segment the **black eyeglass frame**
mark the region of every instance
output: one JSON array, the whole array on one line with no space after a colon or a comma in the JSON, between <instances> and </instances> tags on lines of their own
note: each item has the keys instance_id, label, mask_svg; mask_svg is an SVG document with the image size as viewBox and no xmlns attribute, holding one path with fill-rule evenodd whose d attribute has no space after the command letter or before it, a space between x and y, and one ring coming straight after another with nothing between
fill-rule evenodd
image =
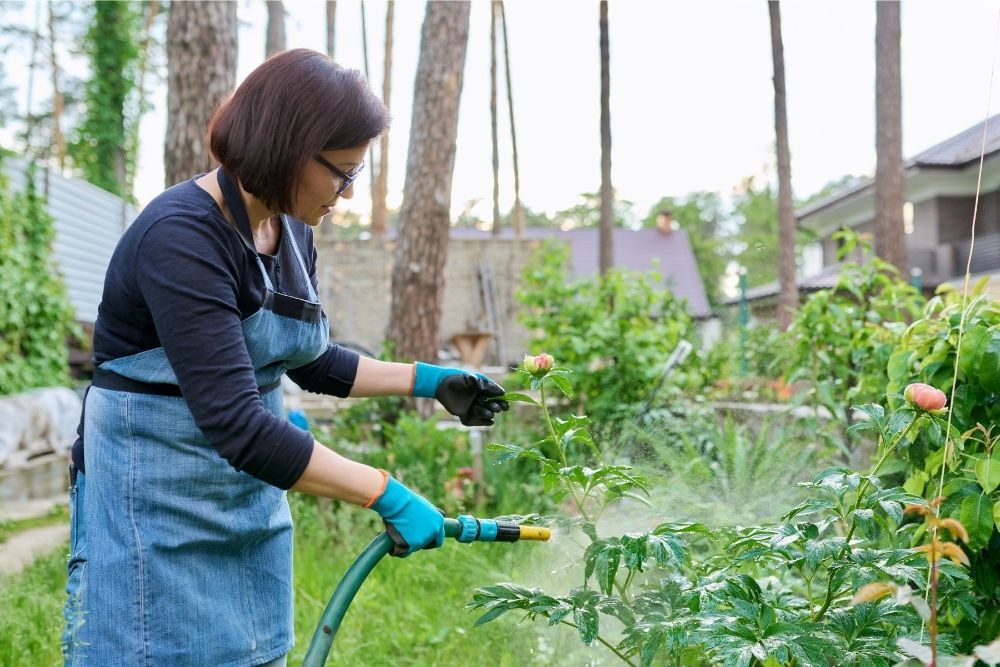
<instances>
[{"instance_id":1,"label":"black eyeglass frame","mask_svg":"<svg viewBox=\"0 0 1000 667\"><path fill-rule=\"evenodd\" d=\"M336 193L339 196L350 187L358 177L365 167L364 161L350 173L346 173L327 160L321 154L315 154L314 159L342 180L342 182Z\"/></svg>"}]
</instances>

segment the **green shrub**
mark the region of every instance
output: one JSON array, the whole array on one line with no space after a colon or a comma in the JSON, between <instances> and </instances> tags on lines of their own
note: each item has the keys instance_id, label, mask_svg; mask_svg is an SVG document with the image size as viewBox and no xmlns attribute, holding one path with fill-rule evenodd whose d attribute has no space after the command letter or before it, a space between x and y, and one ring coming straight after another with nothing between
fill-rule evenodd
<instances>
[{"instance_id":1,"label":"green shrub","mask_svg":"<svg viewBox=\"0 0 1000 667\"><path fill-rule=\"evenodd\" d=\"M655 507L642 519L645 496L658 500L650 481L630 466L606 462L590 434L590 420L578 415L561 418L550 417L545 389L571 392L568 370L557 367L541 378L524 373L541 399L510 393L508 399L540 407L549 435L530 447L507 443L494 445L507 459L536 462L542 483L557 502L573 504L573 516L552 519L563 541L581 542L582 554L563 565L577 574L569 591L504 583L479 587L469 606L483 611L477 626L514 611L523 619L546 619L548 624L573 626L585 646L596 643L626 664L809 666L847 665L889 667L911 655L954 652L969 643L993 640L983 631L968 637L957 631L962 618L976 614L969 571L959 565L929 557L922 530L904 516L904 507L911 505L930 515L935 505L899 487L885 486L878 475L887 462L923 434L941 445L945 417L902 406L890 414L878 403L858 408L868 416L849 431L869 431L877 437L879 458L867 475L842 467L828 467L800 485L808 496L774 523L729 528L685 521L674 505ZM739 481L729 510L742 517L744 493L759 493L767 476L752 474L785 456L796 458L795 441L777 447L762 441L766 451L756 452L724 426L722 443L716 442L716 462L724 462L719 477ZM937 649L924 647L923 623L938 618L929 628ZM714 473L709 469L693 474L692 489ZM695 450L692 459L704 462L707 453ZM990 648L967 646L982 657ZM877 583L883 593L871 596L872 583ZM960 561L961 550L953 544L951 553ZM626 533L628 524L646 527Z\"/></svg>"},{"instance_id":2,"label":"green shrub","mask_svg":"<svg viewBox=\"0 0 1000 667\"><path fill-rule=\"evenodd\" d=\"M579 399L601 423L622 421L633 415L647 400L659 382L663 364L680 341L693 335L691 318L687 313L685 303L663 287L662 278L654 272L642 273L614 270L603 277L597 276L570 280L568 267L569 249L564 244L548 243L535 252L524 275L518 298L527 308L522 321L533 334L532 345L553 355L561 365L573 372ZM692 381L685 374L693 372L682 368L675 372L671 383L677 385Z\"/></svg>"},{"instance_id":3,"label":"green shrub","mask_svg":"<svg viewBox=\"0 0 1000 667\"><path fill-rule=\"evenodd\" d=\"M902 389L911 382L924 382L944 391L949 396L951 429L947 443L941 430L924 433L900 451L907 478L905 486L910 492L930 498L946 496L940 508L941 516L959 519L969 532L969 554L975 590L974 613L962 613L956 618L968 644L983 633L1000 636L1000 532L1000 451L996 444L1000 414L1000 307L985 291L986 279L973 288L967 302L954 288L944 287L925 306L921 317L910 325L889 358L887 390L892 405L902 405Z\"/></svg>"},{"instance_id":4,"label":"green shrub","mask_svg":"<svg viewBox=\"0 0 1000 667\"><path fill-rule=\"evenodd\" d=\"M807 389L804 400L814 406L826 408L842 425L849 422L851 405L883 400L889 356L898 343L908 322L918 315L925 300L917 290L902 279L894 266L873 256L863 264L844 262L834 288L812 293L802 305L786 335L785 344L779 347L789 350L789 384L801 380ZM857 249L871 256L871 243L850 230L833 235L843 242L839 254L840 259Z\"/></svg>"},{"instance_id":5,"label":"green shrub","mask_svg":"<svg viewBox=\"0 0 1000 667\"><path fill-rule=\"evenodd\" d=\"M14 194L5 176L0 172L0 283L4 290L4 298L0 299L0 395L14 393L37 387L69 384L67 337L80 335L62 280L56 271L51 256L51 248L54 235L54 222L34 185L34 168L28 171L26 191Z\"/></svg>"}]
</instances>

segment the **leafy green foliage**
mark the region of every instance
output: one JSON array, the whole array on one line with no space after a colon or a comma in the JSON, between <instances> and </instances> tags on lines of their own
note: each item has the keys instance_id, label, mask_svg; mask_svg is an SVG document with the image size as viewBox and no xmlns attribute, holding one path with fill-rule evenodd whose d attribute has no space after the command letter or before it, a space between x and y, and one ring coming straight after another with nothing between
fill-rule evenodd
<instances>
[{"instance_id":1,"label":"leafy green foliage","mask_svg":"<svg viewBox=\"0 0 1000 667\"><path fill-rule=\"evenodd\" d=\"M924 382L944 391L949 398L949 415L934 418L934 427L926 429L899 453L905 463L906 485L911 492L945 496L939 515L959 520L969 532L968 554L975 592L969 609L955 614L961 633L980 640L991 639L974 631L975 615L1000 616L1000 533L996 532L1000 514L1000 456L995 443L994 425L1000 420L1000 408L996 399L1000 384L1000 308L985 292L985 281L978 282L966 298L952 287L942 287L934 298L927 302L920 316L905 331L889 356L886 388L892 404L901 403L900 391L910 382Z\"/></svg>"},{"instance_id":2,"label":"leafy green foliage","mask_svg":"<svg viewBox=\"0 0 1000 667\"><path fill-rule=\"evenodd\" d=\"M80 334L61 279L54 267L51 255L51 248L54 235L54 222L35 186L33 168L28 174L26 191L15 194L6 179L0 174L0 284L4 285L5 298L0 299L0 394L14 393L37 387L69 384L67 336Z\"/></svg>"},{"instance_id":3,"label":"leafy green foliage","mask_svg":"<svg viewBox=\"0 0 1000 667\"><path fill-rule=\"evenodd\" d=\"M753 522L773 519L776 507L788 506L801 499L803 492L792 485L807 478L809 470L831 458L833 452L809 440L813 435L810 425L776 417L740 424L732 414L721 415L703 404L672 400L668 406L652 411L626 428L615 452L633 463L657 472L649 474L656 487L654 494L656 501L686 517L719 525ZM740 507L738 514L731 510Z\"/></svg>"},{"instance_id":4,"label":"leafy green foliage","mask_svg":"<svg viewBox=\"0 0 1000 667\"><path fill-rule=\"evenodd\" d=\"M886 387L889 358L900 339L908 319L916 316L924 300L919 293L902 279L895 268L875 257L864 263L844 262L834 288L813 293L804 301L787 333L789 356L788 382L806 381L808 389L804 399L813 405L825 407L840 423L849 423L851 404L880 399ZM870 244L852 231L844 231L834 235L842 241L840 258L858 251L871 254Z\"/></svg>"},{"instance_id":5,"label":"leafy green foliage","mask_svg":"<svg viewBox=\"0 0 1000 667\"><path fill-rule=\"evenodd\" d=\"M96 2L83 44L90 61L91 76L86 81L84 98L85 110L75 138L68 147L68 155L87 181L119 196L132 197L126 190L127 174L133 172L136 155L132 127L139 122L140 110L136 109L136 93L140 53L139 44L142 22L139 2Z\"/></svg>"},{"instance_id":6,"label":"leafy green foliage","mask_svg":"<svg viewBox=\"0 0 1000 667\"><path fill-rule=\"evenodd\" d=\"M809 495L777 522L754 526L711 529L702 523L664 522L651 530L602 535L601 515L612 504L629 503L634 512L649 489L649 481L621 463L604 463L586 418L551 419L545 389L560 391L562 382L521 372L539 392L539 399L522 400L540 407L548 433L531 447L501 443L490 446L508 461L529 461L536 464L547 492L558 502L573 502L575 518L555 522L558 531L577 532L588 541L579 560L567 567L580 567L582 584L561 595L508 583L478 588L470 607L485 610L477 624L487 623L515 610L526 619L545 617L550 624L573 624L584 644L599 643L627 664L650 665L665 657L679 664L766 665L891 665L905 658L896 640L911 640L921 628L928 565L921 550L912 548L922 537L903 516L906 505L926 506L926 500L897 486L886 486L878 474L885 463L923 433L944 434L939 417L905 408L889 413L878 403L856 408L868 418L856 428L877 434L879 459L867 475L842 467L828 467L800 486ZM970 577L964 568L941 563L937 603L956 619L978 616L969 594ZM866 585L885 581L908 595L852 605L853 595ZM616 626L601 617L613 617L622 628L617 641L610 636ZM953 634L944 633L939 646L954 647ZM565 368L550 371L563 381L570 377ZM964 497L973 501L982 493L975 490Z\"/></svg>"},{"instance_id":7,"label":"leafy green foliage","mask_svg":"<svg viewBox=\"0 0 1000 667\"><path fill-rule=\"evenodd\" d=\"M769 183L759 187L752 176L743 180L735 195L733 203L734 213L739 230L736 240L735 258L738 264L747 269L747 283L749 287L763 285L777 280L777 268L779 264L778 229L778 209L777 194Z\"/></svg>"},{"instance_id":8,"label":"leafy green foliage","mask_svg":"<svg viewBox=\"0 0 1000 667\"><path fill-rule=\"evenodd\" d=\"M564 229L573 228L599 227L601 212L601 196L599 192L587 192L580 195L580 200L576 205L556 212L553 218L554 223ZM612 223L614 227L621 228L630 227L632 222L632 202L618 198L616 192L613 197L612 210Z\"/></svg>"},{"instance_id":9,"label":"leafy green foliage","mask_svg":"<svg viewBox=\"0 0 1000 667\"><path fill-rule=\"evenodd\" d=\"M723 204L718 194L711 192L697 192L682 198L664 197L651 207L648 215L642 222L643 228L656 228L657 216L663 211L670 211L673 220L687 233L710 304L714 305L719 302L722 278L725 274L730 257L727 244L721 233L724 216Z\"/></svg>"},{"instance_id":10,"label":"leafy green foliage","mask_svg":"<svg viewBox=\"0 0 1000 667\"><path fill-rule=\"evenodd\" d=\"M659 382L662 366L678 341L691 335L692 321L683 303L662 286L662 280L655 273L639 274L614 270L606 276L567 280L569 249L564 244L548 243L535 253L525 273L518 298L526 307L523 322L535 334L532 345L553 355L563 367L573 372L576 395L588 405L590 412L599 423L618 422L641 406Z\"/></svg>"}]
</instances>

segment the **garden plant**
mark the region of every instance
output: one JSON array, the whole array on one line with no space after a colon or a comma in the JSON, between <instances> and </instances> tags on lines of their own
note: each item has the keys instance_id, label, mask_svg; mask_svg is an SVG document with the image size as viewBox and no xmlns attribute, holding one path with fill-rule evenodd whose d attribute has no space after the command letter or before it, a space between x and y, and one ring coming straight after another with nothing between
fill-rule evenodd
<instances>
[{"instance_id":1,"label":"garden plant","mask_svg":"<svg viewBox=\"0 0 1000 667\"><path fill-rule=\"evenodd\" d=\"M508 399L536 405L542 412L546 435L532 446L500 443L491 446L507 460L525 459L536 462L543 484L556 500L572 502L574 516L549 520L587 542L577 561L567 566L576 573L576 586L564 592L503 583L478 588L469 607L485 611L476 624L490 622L508 612L574 627L584 644L598 644L625 664L744 665L892 665L910 658L920 664L972 664L974 657L947 657L963 651L990 665L1000 664L1000 647L988 628L966 632L971 619L981 619L985 606L966 550L938 534L940 527L965 538L963 523L945 516L950 499L932 500L882 480L883 467L921 441L935 451L946 450L957 433L939 399L918 386L889 399L896 407L888 412L879 402L857 406L865 418L850 428L851 436L867 431L877 438L877 460L868 472L830 466L802 485L810 495L775 522L727 529L672 518L641 532L622 533L599 521L609 507L624 504L638 513L650 491L649 481L627 465L605 463L585 416L558 417L550 414L550 392L573 393L570 370L552 366L549 358L528 357L519 371L540 398L514 393ZM919 513L932 518L923 524L912 519Z\"/></svg>"}]
</instances>

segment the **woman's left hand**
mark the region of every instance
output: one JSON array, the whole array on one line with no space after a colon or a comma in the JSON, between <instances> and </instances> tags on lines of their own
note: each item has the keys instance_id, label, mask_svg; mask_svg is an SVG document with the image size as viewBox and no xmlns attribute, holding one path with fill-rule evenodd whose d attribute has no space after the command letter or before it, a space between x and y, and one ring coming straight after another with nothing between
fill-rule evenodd
<instances>
[{"instance_id":1,"label":"woman's left hand","mask_svg":"<svg viewBox=\"0 0 1000 667\"><path fill-rule=\"evenodd\" d=\"M448 412L458 417L465 426L491 426L496 413L510 409L506 401L496 399L505 393L504 389L484 375L471 373L461 369L436 366L418 362L415 367L413 395L437 399Z\"/></svg>"},{"instance_id":2,"label":"woman's left hand","mask_svg":"<svg viewBox=\"0 0 1000 667\"><path fill-rule=\"evenodd\" d=\"M435 397L450 413L459 417L464 426L492 426L495 414L509 409L508 402L495 398L504 394L504 389L484 375L463 373L446 376L438 386Z\"/></svg>"}]
</instances>

